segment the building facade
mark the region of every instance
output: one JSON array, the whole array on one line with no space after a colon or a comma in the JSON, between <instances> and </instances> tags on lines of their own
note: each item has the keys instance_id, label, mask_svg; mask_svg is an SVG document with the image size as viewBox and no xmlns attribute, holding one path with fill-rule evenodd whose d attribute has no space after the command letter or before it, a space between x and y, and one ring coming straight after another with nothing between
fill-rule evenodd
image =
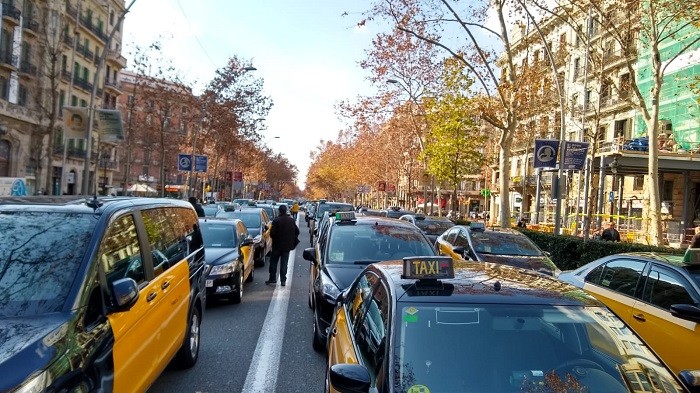
<instances>
[{"instance_id":1,"label":"building facade","mask_svg":"<svg viewBox=\"0 0 700 393\"><path fill-rule=\"evenodd\" d=\"M67 106L88 106L94 93L94 108L115 108L119 93L118 72L126 66L126 58L121 55L122 41L122 25L120 16L125 12L124 0L81 0L44 2L32 0L3 1L0 28L0 162L0 177L16 177L26 179L27 193L66 194L78 194L87 191L81 189L87 151L85 138L65 140L62 136L62 107ZM101 144L95 134L89 169L90 183L89 189L93 191L96 168L105 168L98 181L104 186L109 184L117 165L114 146ZM98 63L100 69L94 90Z\"/></svg>"},{"instance_id":2,"label":"building facade","mask_svg":"<svg viewBox=\"0 0 700 393\"><path fill-rule=\"evenodd\" d=\"M587 171L565 171L561 182L563 227L566 233L580 232L583 212L590 211L597 226L603 221L617 220L627 240L647 243L649 203L646 190L655 181L659 182L662 200L663 231L668 244L680 243L687 238L688 230L700 223L700 163L694 159L700 145L700 124L698 120L698 94L692 88L700 68L696 45L667 68L661 93L659 179L648 179L648 141L645 122L631 103L631 78L635 78L647 106L651 105L649 93L651 86L649 53L639 37L639 28L634 19L625 16L625 10L615 10L605 14L578 14L577 18L566 22L556 18L543 21L540 26L555 60L556 72L565 100L564 108L557 102L543 106L524 117L513 145L509 175L511 182L511 207L515 215L525 215L533 225L554 226L556 196L552 192L552 185L558 173L553 169L533 169L534 139L562 139L560 134L563 121L566 131L563 140L589 142L593 153ZM521 67L535 67L539 64L549 68L550 76L553 72L538 31L521 26L512 33L516 56ZM667 40L661 49L662 62L666 62L700 34L697 27L689 26L674 40ZM626 30L625 41L613 36L609 26L616 24ZM499 202L498 191L493 200L496 210ZM626 66L632 64L633 73Z\"/></svg>"}]
</instances>

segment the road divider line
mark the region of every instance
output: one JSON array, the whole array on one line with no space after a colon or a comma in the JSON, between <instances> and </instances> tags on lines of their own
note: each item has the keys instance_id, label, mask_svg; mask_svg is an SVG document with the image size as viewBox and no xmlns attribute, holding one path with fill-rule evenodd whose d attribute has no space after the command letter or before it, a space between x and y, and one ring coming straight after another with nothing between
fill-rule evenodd
<instances>
[{"instance_id":1,"label":"road divider line","mask_svg":"<svg viewBox=\"0 0 700 393\"><path fill-rule=\"evenodd\" d=\"M290 290L292 283L296 252L292 250L289 255L286 288L276 284L271 300L251 362L242 391L242 393L266 393L275 391L277 380L288 307L290 299Z\"/></svg>"}]
</instances>

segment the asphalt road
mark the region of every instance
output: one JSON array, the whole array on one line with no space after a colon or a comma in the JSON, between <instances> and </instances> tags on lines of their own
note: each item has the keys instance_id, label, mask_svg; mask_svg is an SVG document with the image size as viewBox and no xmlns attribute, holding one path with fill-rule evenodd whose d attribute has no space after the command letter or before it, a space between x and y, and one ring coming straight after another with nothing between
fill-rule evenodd
<instances>
[{"instance_id":1,"label":"asphalt road","mask_svg":"<svg viewBox=\"0 0 700 393\"><path fill-rule=\"evenodd\" d=\"M303 249L309 245L309 234L302 214L299 214L300 244L290 257L294 262L292 276L288 276L287 287L267 285L263 282L268 278L268 266L256 268L254 282L245 284L242 304L229 304L224 301L209 305L205 311L201 328L201 343L199 359L196 365L188 370L180 370L171 366L165 370L148 392L177 392L200 393L229 392L323 392L326 355L316 353L312 347L312 313L308 306L309 262L302 258Z\"/></svg>"}]
</instances>

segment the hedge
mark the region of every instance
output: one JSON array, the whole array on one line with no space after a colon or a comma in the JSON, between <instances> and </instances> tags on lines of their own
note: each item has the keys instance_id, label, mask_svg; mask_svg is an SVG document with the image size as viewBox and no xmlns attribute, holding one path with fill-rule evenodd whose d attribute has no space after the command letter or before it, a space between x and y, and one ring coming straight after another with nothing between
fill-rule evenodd
<instances>
[{"instance_id":1,"label":"hedge","mask_svg":"<svg viewBox=\"0 0 700 393\"><path fill-rule=\"evenodd\" d=\"M589 240L584 242L582 238L568 235L557 235L526 229L516 228L528 237L543 250L549 252L554 263L562 270L569 270L574 269L587 263L605 256L619 253L632 252L652 252L678 254L682 255L685 250L666 247L657 247L634 243L614 242L595 240Z\"/></svg>"}]
</instances>

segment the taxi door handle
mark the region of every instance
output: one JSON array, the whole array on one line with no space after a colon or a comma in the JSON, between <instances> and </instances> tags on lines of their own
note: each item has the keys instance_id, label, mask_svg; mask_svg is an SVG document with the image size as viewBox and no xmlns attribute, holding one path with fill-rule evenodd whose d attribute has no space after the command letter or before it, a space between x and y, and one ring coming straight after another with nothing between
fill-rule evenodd
<instances>
[{"instance_id":1,"label":"taxi door handle","mask_svg":"<svg viewBox=\"0 0 700 393\"><path fill-rule=\"evenodd\" d=\"M332 332L330 332L332 336L336 336L337 334L337 328L334 327L331 331Z\"/></svg>"},{"instance_id":2,"label":"taxi door handle","mask_svg":"<svg viewBox=\"0 0 700 393\"><path fill-rule=\"evenodd\" d=\"M640 314L634 314L632 315L635 319L643 322L646 321L644 314L638 313Z\"/></svg>"},{"instance_id":3,"label":"taxi door handle","mask_svg":"<svg viewBox=\"0 0 700 393\"><path fill-rule=\"evenodd\" d=\"M168 288L170 284L170 282L168 281L164 281L161 285L161 289L164 290Z\"/></svg>"},{"instance_id":4,"label":"taxi door handle","mask_svg":"<svg viewBox=\"0 0 700 393\"><path fill-rule=\"evenodd\" d=\"M157 294L156 292L150 292L146 299L148 303L149 302L153 301L156 298Z\"/></svg>"}]
</instances>

